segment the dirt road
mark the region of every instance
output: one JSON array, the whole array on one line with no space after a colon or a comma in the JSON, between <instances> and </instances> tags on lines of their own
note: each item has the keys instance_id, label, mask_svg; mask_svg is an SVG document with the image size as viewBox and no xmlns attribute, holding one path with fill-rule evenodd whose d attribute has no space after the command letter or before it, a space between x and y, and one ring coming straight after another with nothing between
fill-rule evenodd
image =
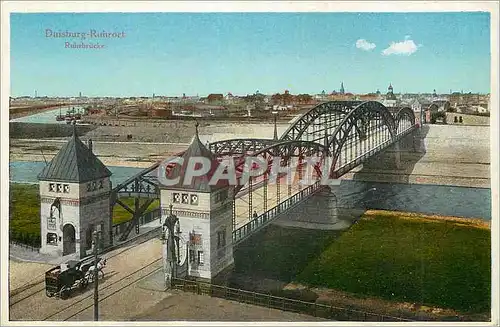
<instances>
[{"instance_id":1,"label":"dirt road","mask_svg":"<svg viewBox=\"0 0 500 327\"><path fill-rule=\"evenodd\" d=\"M139 245L118 249L105 255L108 259L104 278L99 281L99 321L128 321L132 320L157 321L171 320L212 321L311 321L320 319L314 317L271 309L200 295L145 287L144 283L150 276L159 275L161 280L161 240L154 239ZM39 321L43 320L54 321L93 321L93 283L84 291L76 290L68 299L64 300L54 297L48 298L45 293L43 279L42 282L10 297L10 320L25 321ZM31 278L41 278L48 265L21 263L10 264L10 273L19 276L12 280L12 286L19 288Z\"/></svg>"},{"instance_id":2,"label":"dirt road","mask_svg":"<svg viewBox=\"0 0 500 327\"><path fill-rule=\"evenodd\" d=\"M161 267L161 241L156 238L147 242L129 248L116 250L105 255L109 259L105 268L105 277L99 282L100 296L104 297L132 283L136 280L156 270ZM23 293L10 298L10 320L64 320L69 318L93 303L93 283L84 291L76 290L69 299L62 300L55 297L47 298L43 283ZM141 300L137 298L131 303L135 303ZM26 271L24 274L31 275L31 271ZM16 274L21 274L24 272L18 270Z\"/></svg>"}]
</instances>

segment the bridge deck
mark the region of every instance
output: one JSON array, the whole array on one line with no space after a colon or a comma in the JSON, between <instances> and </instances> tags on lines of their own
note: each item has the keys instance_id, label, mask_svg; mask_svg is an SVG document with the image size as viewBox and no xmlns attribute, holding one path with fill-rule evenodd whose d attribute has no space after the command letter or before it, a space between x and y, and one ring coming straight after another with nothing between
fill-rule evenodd
<instances>
[{"instance_id":1,"label":"bridge deck","mask_svg":"<svg viewBox=\"0 0 500 327\"><path fill-rule=\"evenodd\" d=\"M249 222L249 195L247 194L241 197L236 199L236 223L234 230ZM258 188L254 188L252 194L252 211L250 214L252 215L254 210L260 216L264 211L264 186L262 185ZM278 193L278 189L277 184L269 184L267 187L267 208L268 210L277 205ZM290 197L288 191L288 186L282 181L280 185L280 202L284 201ZM295 181L291 186L291 197L299 192L300 192L300 185Z\"/></svg>"}]
</instances>

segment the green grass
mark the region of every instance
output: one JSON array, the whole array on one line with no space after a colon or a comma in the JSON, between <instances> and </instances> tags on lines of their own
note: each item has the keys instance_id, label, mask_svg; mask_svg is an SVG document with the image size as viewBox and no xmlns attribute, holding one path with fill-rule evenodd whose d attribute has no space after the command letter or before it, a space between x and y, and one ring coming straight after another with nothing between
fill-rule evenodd
<instances>
[{"instance_id":1,"label":"green grass","mask_svg":"<svg viewBox=\"0 0 500 327\"><path fill-rule=\"evenodd\" d=\"M9 228L9 230L14 237L18 239L17 235L26 234L34 235L36 237L40 237L40 202L38 185L11 183L10 188ZM115 205L113 211L113 225L130 220L133 216L120 205ZM121 198L120 200L133 209L134 207L134 198ZM159 200L156 200L148 207L147 212L159 207ZM141 205L145 199L141 199Z\"/></svg>"},{"instance_id":2,"label":"green grass","mask_svg":"<svg viewBox=\"0 0 500 327\"><path fill-rule=\"evenodd\" d=\"M38 185L22 184L11 184L10 187L9 230L14 234L29 234L40 235L40 202L38 189Z\"/></svg>"},{"instance_id":3,"label":"green grass","mask_svg":"<svg viewBox=\"0 0 500 327\"><path fill-rule=\"evenodd\" d=\"M129 221L132 217L131 213L130 213L120 205L116 204L113 209L113 224L117 224ZM132 209L134 208L134 198L120 198L120 201L127 205ZM147 208L146 212L149 212L159 207L160 205L160 200L155 200ZM140 199L140 206L145 203L147 199Z\"/></svg>"},{"instance_id":4,"label":"green grass","mask_svg":"<svg viewBox=\"0 0 500 327\"><path fill-rule=\"evenodd\" d=\"M292 282L294 279L312 259L334 240L337 234L329 231L309 230L305 230L293 228L282 228L274 225L270 225L260 232L253 235L249 240L242 243L234 251L235 267L237 273L251 274L262 277L281 280L287 282Z\"/></svg>"},{"instance_id":5,"label":"green grass","mask_svg":"<svg viewBox=\"0 0 500 327\"><path fill-rule=\"evenodd\" d=\"M372 296L390 300L411 302L424 305L455 309L461 312L478 313L490 311L491 262L490 257L490 230L467 226L460 226L450 221L433 221L417 219L401 219L397 217L379 215L368 219L362 219L345 233L284 228L271 226L238 247L235 253L235 265L237 272L255 274L288 282L293 281L311 286L331 288L363 296Z\"/></svg>"}]
</instances>

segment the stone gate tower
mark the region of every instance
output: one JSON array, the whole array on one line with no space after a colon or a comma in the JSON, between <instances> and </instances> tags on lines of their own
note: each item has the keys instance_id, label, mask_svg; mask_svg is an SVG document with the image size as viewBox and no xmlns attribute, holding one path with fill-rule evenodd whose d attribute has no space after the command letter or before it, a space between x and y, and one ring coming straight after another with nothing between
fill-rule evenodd
<instances>
[{"instance_id":1,"label":"stone gate tower","mask_svg":"<svg viewBox=\"0 0 500 327\"><path fill-rule=\"evenodd\" d=\"M168 174L168 178L180 178L175 186L161 186L161 198L162 218L166 223L172 216L177 223L174 232L179 241L176 251L178 255L177 262L181 268L176 277L181 278L189 277L211 282L223 271L229 270L234 264L232 240L232 217L234 201L233 196L234 186L229 185L228 180L222 180L215 185L209 185L210 180L220 164L210 150L205 147L200 140L196 129L196 134L183 156L183 163L175 166ZM203 176L193 177L191 181L184 181L186 169L190 157L203 157L209 159L211 166L209 172ZM167 246L172 246L173 242L164 242L164 261L172 260L171 251ZM168 285L170 278L175 274L166 262L165 277ZM167 228L164 228L164 233L168 234Z\"/></svg>"},{"instance_id":2,"label":"stone gate tower","mask_svg":"<svg viewBox=\"0 0 500 327\"><path fill-rule=\"evenodd\" d=\"M78 138L74 125L72 137L46 166L38 176L41 205L41 244L40 253L62 256L73 254L81 258L91 253L92 249L92 234L98 225L100 226L102 243L104 247L110 245L111 216L110 197L111 183L110 179L111 173L101 161L93 154L91 139L88 147Z\"/></svg>"}]
</instances>

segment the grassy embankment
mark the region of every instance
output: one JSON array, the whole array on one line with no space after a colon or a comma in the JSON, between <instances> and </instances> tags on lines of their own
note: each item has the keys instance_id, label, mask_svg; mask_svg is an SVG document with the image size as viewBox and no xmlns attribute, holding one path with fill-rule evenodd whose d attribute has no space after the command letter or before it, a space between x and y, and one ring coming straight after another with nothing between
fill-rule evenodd
<instances>
[{"instance_id":1,"label":"grassy embankment","mask_svg":"<svg viewBox=\"0 0 500 327\"><path fill-rule=\"evenodd\" d=\"M39 247L40 229L40 203L38 185L10 183L9 228L10 234L13 240ZM120 206L116 205L113 211L113 225L130 220L132 218L130 213ZM122 198L121 201L133 208L134 202L134 198ZM159 201L157 200L150 205L147 211L151 211L159 206Z\"/></svg>"},{"instance_id":2,"label":"grassy embankment","mask_svg":"<svg viewBox=\"0 0 500 327\"><path fill-rule=\"evenodd\" d=\"M490 229L483 225L464 220L446 220L407 214L383 212L366 212L360 221L343 233L338 232L283 228L272 225L238 247L235 253L235 266L238 273L298 283L312 287L329 288L349 293L361 298L367 296L393 301L415 303L421 305L452 309L465 314L486 313L490 311L491 260L490 255Z\"/></svg>"}]
</instances>

